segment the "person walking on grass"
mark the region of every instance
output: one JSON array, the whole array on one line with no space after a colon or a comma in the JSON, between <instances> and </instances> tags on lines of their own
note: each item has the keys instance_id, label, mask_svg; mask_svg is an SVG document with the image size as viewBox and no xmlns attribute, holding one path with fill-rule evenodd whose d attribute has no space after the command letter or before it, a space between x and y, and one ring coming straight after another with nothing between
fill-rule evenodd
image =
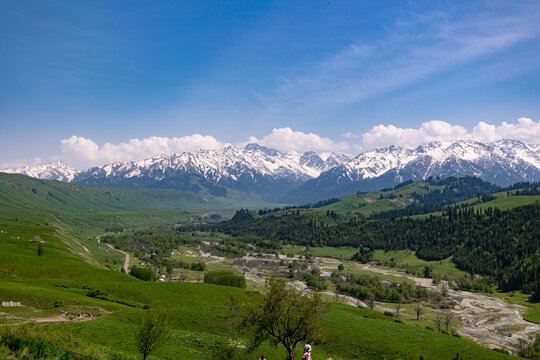
<instances>
[{"instance_id":1,"label":"person walking on grass","mask_svg":"<svg viewBox=\"0 0 540 360\"><path fill-rule=\"evenodd\" d=\"M302 358L302 360L312 360L311 355L311 346L308 344L306 344L304 348L304 354Z\"/></svg>"}]
</instances>

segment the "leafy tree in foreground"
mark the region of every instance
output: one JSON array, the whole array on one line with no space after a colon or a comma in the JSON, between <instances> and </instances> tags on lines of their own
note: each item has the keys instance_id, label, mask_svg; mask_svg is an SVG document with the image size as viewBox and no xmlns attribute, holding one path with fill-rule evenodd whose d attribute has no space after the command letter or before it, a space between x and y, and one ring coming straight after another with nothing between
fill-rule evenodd
<instances>
[{"instance_id":1,"label":"leafy tree in foreground","mask_svg":"<svg viewBox=\"0 0 540 360\"><path fill-rule=\"evenodd\" d=\"M165 309L161 307L150 309L143 319L136 336L138 352L142 355L144 360L146 360L149 354L166 343L170 336L170 330L168 324L169 317Z\"/></svg>"},{"instance_id":2,"label":"leafy tree in foreground","mask_svg":"<svg viewBox=\"0 0 540 360\"><path fill-rule=\"evenodd\" d=\"M281 343L286 349L289 360L294 359L296 345L303 340L313 341L322 340L322 329L320 323L320 317L328 309L328 305L323 303L320 294L305 294L295 289L288 287L284 280L270 278L266 280L264 297L255 297L246 303L241 304L233 298L233 309L239 320L237 326L242 329L252 329L251 349L255 349L264 341L269 339L274 345Z\"/></svg>"}]
</instances>

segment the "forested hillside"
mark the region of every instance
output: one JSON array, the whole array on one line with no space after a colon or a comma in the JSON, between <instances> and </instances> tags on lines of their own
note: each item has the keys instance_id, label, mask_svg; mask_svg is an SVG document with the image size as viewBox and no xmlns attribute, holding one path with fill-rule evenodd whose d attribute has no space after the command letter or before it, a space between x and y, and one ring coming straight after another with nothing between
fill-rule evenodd
<instances>
[{"instance_id":1,"label":"forested hillside","mask_svg":"<svg viewBox=\"0 0 540 360\"><path fill-rule=\"evenodd\" d=\"M453 256L452 260L458 267L471 273L484 275L488 281L494 281L503 291L521 289L526 292L540 292L539 274L540 268L540 205L536 204L505 211L489 208L483 211L470 208L458 209L450 209L445 216L431 216L421 219L404 218L400 219L356 220L331 224L319 222L294 212L280 216L271 215L256 217L247 210L240 211L229 221L211 225L199 226L207 230L219 231L255 241L261 238L277 242L315 246L352 246L371 251L375 249L392 250L410 249L415 251L418 257L425 260L440 260Z\"/></svg>"}]
</instances>

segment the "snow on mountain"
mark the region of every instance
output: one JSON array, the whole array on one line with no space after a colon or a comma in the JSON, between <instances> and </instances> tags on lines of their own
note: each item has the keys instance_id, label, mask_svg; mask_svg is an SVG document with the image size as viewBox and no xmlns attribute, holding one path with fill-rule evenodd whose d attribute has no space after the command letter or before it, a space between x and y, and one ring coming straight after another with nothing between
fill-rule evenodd
<instances>
[{"instance_id":1,"label":"snow on mountain","mask_svg":"<svg viewBox=\"0 0 540 360\"><path fill-rule=\"evenodd\" d=\"M133 162L115 163L78 172L72 181L79 184L131 186L173 188L198 192L203 186L214 191L223 191L216 188L216 184L249 192L254 192L269 200L276 200L286 192L315 177L340 163L350 160L346 155L334 153L324 154L324 158L313 152L292 152L284 153L255 144L249 144L242 149L231 146L217 150L203 150L179 153L170 156L162 154L149 159Z\"/></svg>"},{"instance_id":2,"label":"snow on mountain","mask_svg":"<svg viewBox=\"0 0 540 360\"><path fill-rule=\"evenodd\" d=\"M527 144L514 140L501 140L486 144L474 141L459 140L454 142L431 142L412 149L392 146L385 148L374 149L358 155L349 161L322 173L318 178L309 180L284 198L290 202L307 202L351 194L357 191L367 191L395 185L403 181L425 179L431 176L459 176L472 175L499 185L508 185L522 181L540 181L540 145Z\"/></svg>"},{"instance_id":3,"label":"snow on mountain","mask_svg":"<svg viewBox=\"0 0 540 360\"><path fill-rule=\"evenodd\" d=\"M78 171L71 167L60 161L55 161L50 163L32 166L28 166L15 169L6 169L0 170L0 172L9 173L14 173L21 174L32 177L42 179L61 180L59 181L71 182L74 178L77 172Z\"/></svg>"},{"instance_id":4,"label":"snow on mountain","mask_svg":"<svg viewBox=\"0 0 540 360\"><path fill-rule=\"evenodd\" d=\"M301 203L354 193L360 191L373 190L395 185L403 181L425 179L431 176L459 176L472 175L499 185L507 185L522 181L540 181L540 145L527 144L514 140L501 140L486 144L480 142L459 140L454 142L431 142L412 149L393 146L375 149L362 153L351 159L340 153L290 152L284 153L256 144L250 144L242 148L230 146L219 150L203 150L167 155L163 154L139 161L120 162L78 171L60 162L5 171L45 179L54 179L86 185L106 185L140 187L172 188L198 192L203 188L216 195L226 193L227 188L256 193L266 200Z\"/></svg>"},{"instance_id":5,"label":"snow on mountain","mask_svg":"<svg viewBox=\"0 0 540 360\"><path fill-rule=\"evenodd\" d=\"M169 156L162 154L152 158L134 162L128 162L116 163L92 168L79 172L76 177L76 183L92 178L100 178L121 177L125 178L148 177L157 180L163 180L169 175L176 173L188 173L200 176L210 181L219 182L224 179L235 181L239 179L242 175L249 174L253 177L257 175L278 179L283 178L290 178L301 182L316 177L322 172L332 168L341 161L348 160L347 156L340 154L329 154L325 162L320 156L312 152L301 153L295 152L283 153L255 144L250 144L243 148L238 148L231 146L218 150L203 150L179 153Z\"/></svg>"}]
</instances>

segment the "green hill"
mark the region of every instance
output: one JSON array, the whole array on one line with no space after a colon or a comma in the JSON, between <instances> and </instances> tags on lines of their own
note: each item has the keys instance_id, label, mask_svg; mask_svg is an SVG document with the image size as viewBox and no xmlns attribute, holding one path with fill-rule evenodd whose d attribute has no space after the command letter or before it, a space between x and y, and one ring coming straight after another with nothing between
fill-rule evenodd
<instances>
[{"instance_id":1,"label":"green hill","mask_svg":"<svg viewBox=\"0 0 540 360\"><path fill-rule=\"evenodd\" d=\"M225 197L218 197L206 193L198 194L183 191L139 188L130 188L91 186L83 186L55 181L34 179L26 176L0 173L0 208L18 210L31 208L61 213L66 212L77 214L92 212L137 211L191 210L196 209L221 209L233 207L250 207L267 205L256 197L233 191Z\"/></svg>"},{"instance_id":2,"label":"green hill","mask_svg":"<svg viewBox=\"0 0 540 360\"><path fill-rule=\"evenodd\" d=\"M83 186L55 181L34 179L26 176L0 173L0 217L11 219L37 215L49 222L57 220L69 225L78 231L96 234L102 232L106 229L133 227L137 228L181 222L204 221L212 216L218 219L222 216L232 216L234 209L241 207L252 208L267 206L268 204L260 200L255 196L233 190L228 191L225 197L215 196L202 191L198 194L176 190L122 188L118 187Z\"/></svg>"},{"instance_id":3,"label":"green hill","mask_svg":"<svg viewBox=\"0 0 540 360\"><path fill-rule=\"evenodd\" d=\"M407 208L410 212L425 213L442 206L452 204L482 195L500 191L498 186L492 184L471 176L466 177L432 178L422 181L408 181L398 185L392 189L384 189L380 191L373 191L344 197L329 205L318 208L319 211L332 211L349 214L369 216L377 213L392 212L398 215L397 211Z\"/></svg>"},{"instance_id":4,"label":"green hill","mask_svg":"<svg viewBox=\"0 0 540 360\"><path fill-rule=\"evenodd\" d=\"M65 320L65 322L36 325L34 329L23 327L14 335L54 345L65 350L73 350L104 359L136 359L135 333L140 320L148 307L163 305L170 311L173 329L171 341L155 353L155 358L208 359L217 357L216 352L224 346L235 347L239 358L247 341L246 334L232 333L228 318L231 297L260 296L250 291L221 286L195 283L174 283L144 282L110 269L120 269L111 265L111 258L117 255L109 254L104 244L74 231L75 224L83 226L89 212L101 216L93 219L102 225L107 215L130 214L123 209L133 209L132 216L154 216L151 209L170 209L181 201L174 198L161 199L151 191L147 193L122 189L90 188L55 182L41 181L18 176L2 176L0 198L0 296L2 301L19 301L23 306L15 308L2 308L0 323L18 323L24 320ZM510 356L477 346L472 342L416 326L394 322L393 318L379 313L334 303L322 322L327 335L326 340L314 346L314 359L367 359L400 358L451 359L458 355L476 359L504 359ZM284 358L282 350L266 343L256 351L271 359ZM0 335L10 330L9 326L0 326ZM37 249L41 246L43 251L40 256ZM0 346L0 358L5 350ZM163 196L176 193L162 192ZM140 212L139 206L147 212Z\"/></svg>"},{"instance_id":5,"label":"green hill","mask_svg":"<svg viewBox=\"0 0 540 360\"><path fill-rule=\"evenodd\" d=\"M45 253L39 257L36 252L37 245L22 239L12 239L8 236L16 232L15 228L7 226L8 234L0 234L0 293L3 299L22 302L22 308L6 308L8 322L15 321L13 317L35 319L56 316L96 318L89 321L41 325L29 335L34 339L53 344L61 348L92 354L101 359L136 358L134 334L147 306L164 305L170 311L173 329L171 341L155 353L157 358L205 359L215 358L214 353L224 346L247 345L245 334L231 332L228 317L230 310L230 297L260 296L250 291L208 284L143 282L118 272L108 270L86 263L51 232L33 227L47 243ZM334 303L329 313L324 316L323 325L328 337L323 343L314 345L314 360L320 360L329 358L343 359L418 358L422 355L426 359L452 359L459 353L473 359L505 359L509 356L483 348L471 342L420 327L393 322L393 318L372 311ZM284 358L282 350L265 343L251 358L262 352L269 359ZM88 296L95 289L106 295L106 300Z\"/></svg>"}]
</instances>

